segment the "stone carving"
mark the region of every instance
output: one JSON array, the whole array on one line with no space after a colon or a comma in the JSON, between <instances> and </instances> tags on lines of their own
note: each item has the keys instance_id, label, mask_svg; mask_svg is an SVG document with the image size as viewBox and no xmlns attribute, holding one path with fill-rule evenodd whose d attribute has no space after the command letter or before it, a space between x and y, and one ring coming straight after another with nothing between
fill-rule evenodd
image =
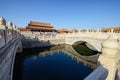
<instances>
[{"instance_id":1,"label":"stone carving","mask_svg":"<svg viewBox=\"0 0 120 80\"><path fill-rule=\"evenodd\" d=\"M106 79L107 80L115 80L115 78L117 67L117 58L118 52L119 44L118 40L113 38L113 35L111 35L108 39L103 41L102 44L102 54L100 55L98 60L100 65L101 65L106 69L108 70L108 75Z\"/></svg>"},{"instance_id":2,"label":"stone carving","mask_svg":"<svg viewBox=\"0 0 120 80\"><path fill-rule=\"evenodd\" d=\"M13 23L12 22L8 22L8 29L13 29Z\"/></svg>"},{"instance_id":3,"label":"stone carving","mask_svg":"<svg viewBox=\"0 0 120 80\"><path fill-rule=\"evenodd\" d=\"M2 38L2 34L0 32L0 38Z\"/></svg>"},{"instance_id":4,"label":"stone carving","mask_svg":"<svg viewBox=\"0 0 120 80\"><path fill-rule=\"evenodd\" d=\"M16 25L13 24L13 30L16 30Z\"/></svg>"},{"instance_id":5,"label":"stone carving","mask_svg":"<svg viewBox=\"0 0 120 80\"><path fill-rule=\"evenodd\" d=\"M6 20L2 17L0 17L0 29L1 29L5 30L6 28Z\"/></svg>"}]
</instances>

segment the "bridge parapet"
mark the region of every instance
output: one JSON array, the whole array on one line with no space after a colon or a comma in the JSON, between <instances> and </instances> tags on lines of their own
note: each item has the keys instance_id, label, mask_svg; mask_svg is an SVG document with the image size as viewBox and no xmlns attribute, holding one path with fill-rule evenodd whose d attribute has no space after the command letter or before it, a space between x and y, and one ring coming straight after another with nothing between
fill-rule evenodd
<instances>
[{"instance_id":1,"label":"bridge parapet","mask_svg":"<svg viewBox=\"0 0 120 80\"><path fill-rule=\"evenodd\" d=\"M112 33L114 36L114 38L120 38L120 34L118 33L113 32L111 31L112 32L107 32L107 33L99 31L95 32L87 32L89 31L85 32L79 32L81 31L74 33L76 32L70 33L61 33L49 32L51 33L47 32L43 33L45 32L36 32L26 31L28 32L24 31L26 32L21 32L21 33L25 38L30 39L36 39L43 40L58 39L62 39L60 38L64 39L72 37L75 38L79 38L77 37L81 38L79 37L85 38L94 39L103 40L107 39L110 34Z\"/></svg>"},{"instance_id":2,"label":"bridge parapet","mask_svg":"<svg viewBox=\"0 0 120 80\"><path fill-rule=\"evenodd\" d=\"M6 25L6 20L2 17L0 17L0 80L12 80L13 70L14 62L16 53L18 52L22 52L22 45L21 41L20 37L21 38L20 34L17 30L16 26L13 25L12 22L9 22L7 27Z\"/></svg>"},{"instance_id":3,"label":"bridge parapet","mask_svg":"<svg viewBox=\"0 0 120 80\"><path fill-rule=\"evenodd\" d=\"M110 36L110 37L102 42L102 54L99 56L98 61L99 61L98 63L99 67L94 71L86 78L84 79L87 80L120 80L120 73L119 75L120 71L119 69L120 65L119 67L120 62L118 61L120 61L119 54L120 56L119 49L119 42L118 40L113 38L113 35Z\"/></svg>"},{"instance_id":4,"label":"bridge parapet","mask_svg":"<svg viewBox=\"0 0 120 80\"><path fill-rule=\"evenodd\" d=\"M89 31L85 32L79 32L81 31L74 33L76 32L70 33L53 33L55 32L48 33L44 32L46 33L40 32L33 32L27 31L29 32L22 32L20 33L24 36L23 41L26 40L33 39L31 40L40 41L44 41L57 40L61 40L61 39L65 41L64 43L67 44L72 45L76 42L81 42L79 41L84 42L86 42L87 46L91 49L96 50L100 52L101 52L101 42L106 39L108 38L108 36L112 34L114 39L120 38L120 34L118 33L113 32L113 31L105 33L106 32L99 32L101 31L93 32L87 32Z\"/></svg>"},{"instance_id":5,"label":"bridge parapet","mask_svg":"<svg viewBox=\"0 0 120 80\"><path fill-rule=\"evenodd\" d=\"M17 38L19 33L17 32L17 28L11 23L13 22L8 22L8 26L6 26L6 20L2 17L0 17L0 48L1 48L7 44L13 39ZM20 36L19 35L19 37L20 37Z\"/></svg>"},{"instance_id":6,"label":"bridge parapet","mask_svg":"<svg viewBox=\"0 0 120 80\"><path fill-rule=\"evenodd\" d=\"M5 45L5 41L4 34L5 36L4 31L4 30L0 30L0 48L4 46Z\"/></svg>"},{"instance_id":7,"label":"bridge parapet","mask_svg":"<svg viewBox=\"0 0 120 80\"><path fill-rule=\"evenodd\" d=\"M81 37L93 39L103 39L101 40L106 39L107 39L109 35L113 34L111 35L113 35L115 39L120 38L120 34L119 33L111 32L113 31L109 32L106 32L108 33L102 32L83 32L69 33L63 35L66 37Z\"/></svg>"}]
</instances>

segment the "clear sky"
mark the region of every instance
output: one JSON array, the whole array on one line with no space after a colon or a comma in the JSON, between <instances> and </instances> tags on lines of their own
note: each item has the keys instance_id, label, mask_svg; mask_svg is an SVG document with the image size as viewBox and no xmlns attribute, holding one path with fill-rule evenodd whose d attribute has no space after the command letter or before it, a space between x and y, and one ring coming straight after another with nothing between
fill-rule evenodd
<instances>
[{"instance_id":1,"label":"clear sky","mask_svg":"<svg viewBox=\"0 0 120 80\"><path fill-rule=\"evenodd\" d=\"M7 21L12 21L18 27L26 27L30 20L35 21L42 22L46 22L50 23L57 29L66 28L70 30L74 28L81 29L100 29L104 27L115 27L120 26L120 0L0 0L0 16L3 16Z\"/></svg>"}]
</instances>

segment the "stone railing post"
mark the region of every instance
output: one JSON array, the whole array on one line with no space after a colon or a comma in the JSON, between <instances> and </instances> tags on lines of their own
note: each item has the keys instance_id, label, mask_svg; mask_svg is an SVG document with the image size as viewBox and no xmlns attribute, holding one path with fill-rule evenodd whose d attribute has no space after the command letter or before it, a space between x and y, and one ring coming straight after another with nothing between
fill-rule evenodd
<instances>
[{"instance_id":1,"label":"stone railing post","mask_svg":"<svg viewBox=\"0 0 120 80\"><path fill-rule=\"evenodd\" d=\"M53 38L52 34L51 34L49 39L53 39Z\"/></svg>"},{"instance_id":2,"label":"stone railing post","mask_svg":"<svg viewBox=\"0 0 120 80\"><path fill-rule=\"evenodd\" d=\"M13 29L13 23L12 22L8 22L8 29L12 29L11 30Z\"/></svg>"},{"instance_id":3,"label":"stone railing post","mask_svg":"<svg viewBox=\"0 0 120 80\"><path fill-rule=\"evenodd\" d=\"M98 34L100 31L98 28L96 32Z\"/></svg>"},{"instance_id":4,"label":"stone railing post","mask_svg":"<svg viewBox=\"0 0 120 80\"><path fill-rule=\"evenodd\" d=\"M6 30L6 20L2 17L0 17L0 29L5 30Z\"/></svg>"},{"instance_id":5,"label":"stone railing post","mask_svg":"<svg viewBox=\"0 0 120 80\"><path fill-rule=\"evenodd\" d=\"M75 31L72 31L73 35L75 34Z\"/></svg>"},{"instance_id":6,"label":"stone railing post","mask_svg":"<svg viewBox=\"0 0 120 80\"><path fill-rule=\"evenodd\" d=\"M13 24L13 36L14 38L17 37L16 29L16 25Z\"/></svg>"},{"instance_id":7,"label":"stone railing post","mask_svg":"<svg viewBox=\"0 0 120 80\"><path fill-rule=\"evenodd\" d=\"M16 30L16 25L13 24L13 30Z\"/></svg>"},{"instance_id":8,"label":"stone railing post","mask_svg":"<svg viewBox=\"0 0 120 80\"><path fill-rule=\"evenodd\" d=\"M2 17L0 17L0 29L4 31L3 32L2 36L4 39L5 45L6 43L6 34L7 36L6 29L6 20Z\"/></svg>"},{"instance_id":9,"label":"stone railing post","mask_svg":"<svg viewBox=\"0 0 120 80\"><path fill-rule=\"evenodd\" d=\"M102 44L102 54L100 55L98 60L100 65L101 65L106 69L108 70L108 76L107 76L106 80L115 80L115 78L117 67L117 58L119 45L118 40L113 38L112 34L108 39L103 41Z\"/></svg>"},{"instance_id":10,"label":"stone railing post","mask_svg":"<svg viewBox=\"0 0 120 80\"><path fill-rule=\"evenodd\" d=\"M43 32L42 39L43 40L45 40L45 36Z\"/></svg>"},{"instance_id":11,"label":"stone railing post","mask_svg":"<svg viewBox=\"0 0 120 80\"><path fill-rule=\"evenodd\" d=\"M110 31L112 35L114 33L114 29L112 29Z\"/></svg>"},{"instance_id":12,"label":"stone railing post","mask_svg":"<svg viewBox=\"0 0 120 80\"><path fill-rule=\"evenodd\" d=\"M2 17L0 17L0 48L4 46L6 43L6 20Z\"/></svg>"},{"instance_id":13,"label":"stone railing post","mask_svg":"<svg viewBox=\"0 0 120 80\"><path fill-rule=\"evenodd\" d=\"M8 43L11 39L12 40L13 31L12 30L12 22L8 22L8 28L6 30L6 37Z\"/></svg>"},{"instance_id":14,"label":"stone railing post","mask_svg":"<svg viewBox=\"0 0 120 80\"><path fill-rule=\"evenodd\" d=\"M86 30L86 33L89 33L89 30Z\"/></svg>"}]
</instances>

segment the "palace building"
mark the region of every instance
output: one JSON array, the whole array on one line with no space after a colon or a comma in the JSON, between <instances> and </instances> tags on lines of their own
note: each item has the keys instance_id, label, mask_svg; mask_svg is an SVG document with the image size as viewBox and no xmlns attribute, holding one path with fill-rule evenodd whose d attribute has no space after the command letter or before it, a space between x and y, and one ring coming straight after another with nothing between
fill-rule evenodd
<instances>
[{"instance_id":1,"label":"palace building","mask_svg":"<svg viewBox=\"0 0 120 80\"><path fill-rule=\"evenodd\" d=\"M120 27L114 27L110 28L102 28L101 31L106 32L113 30L115 32L120 32Z\"/></svg>"},{"instance_id":2,"label":"palace building","mask_svg":"<svg viewBox=\"0 0 120 80\"><path fill-rule=\"evenodd\" d=\"M64 28L62 29L57 30L58 33L69 33L70 31Z\"/></svg>"},{"instance_id":3,"label":"palace building","mask_svg":"<svg viewBox=\"0 0 120 80\"><path fill-rule=\"evenodd\" d=\"M59 30L57 30L49 23L41 22L29 21L31 22L27 24L29 25L25 28L17 28L21 31L26 31L39 32L54 32L63 33L67 33L72 32L64 28Z\"/></svg>"},{"instance_id":4,"label":"palace building","mask_svg":"<svg viewBox=\"0 0 120 80\"><path fill-rule=\"evenodd\" d=\"M31 31L29 29L23 28L18 28L18 30L23 31Z\"/></svg>"},{"instance_id":5,"label":"palace building","mask_svg":"<svg viewBox=\"0 0 120 80\"><path fill-rule=\"evenodd\" d=\"M56 28L55 30L52 25L49 23L40 22L30 21L30 22L26 28L27 30L41 32L56 32Z\"/></svg>"}]
</instances>

